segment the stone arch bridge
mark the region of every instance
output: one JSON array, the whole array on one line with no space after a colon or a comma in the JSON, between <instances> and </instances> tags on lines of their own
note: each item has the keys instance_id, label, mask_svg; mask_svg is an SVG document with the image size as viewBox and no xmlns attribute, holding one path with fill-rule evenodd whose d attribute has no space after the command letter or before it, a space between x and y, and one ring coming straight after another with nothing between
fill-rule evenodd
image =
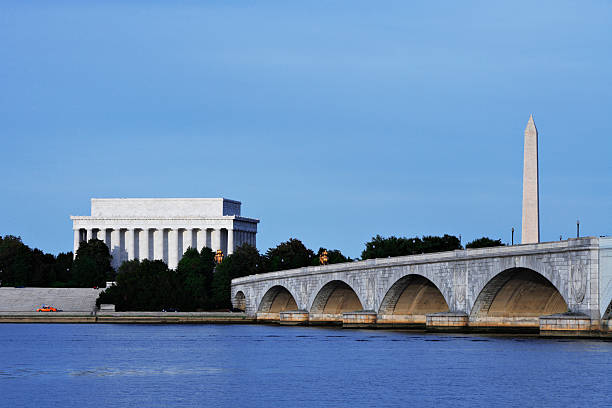
<instances>
[{"instance_id":1,"label":"stone arch bridge","mask_svg":"<svg viewBox=\"0 0 612 408\"><path fill-rule=\"evenodd\" d=\"M233 305L260 321L272 321L284 324L340 324L357 327L426 327L433 330L495 329L539 331L543 334L565 334L576 335L608 332L612 295L612 238L580 238L565 241L467 250L368 260L348 263L302 268L248 276L232 280L231 291Z\"/></svg>"}]
</instances>

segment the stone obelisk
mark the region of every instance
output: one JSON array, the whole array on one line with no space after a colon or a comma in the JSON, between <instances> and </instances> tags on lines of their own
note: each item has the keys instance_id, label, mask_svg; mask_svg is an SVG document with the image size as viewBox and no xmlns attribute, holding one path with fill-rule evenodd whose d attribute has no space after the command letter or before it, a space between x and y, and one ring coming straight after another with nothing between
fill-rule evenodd
<instances>
[{"instance_id":1,"label":"stone obelisk","mask_svg":"<svg viewBox=\"0 0 612 408\"><path fill-rule=\"evenodd\" d=\"M538 156L538 133L532 116L531 114L524 133L525 138L524 145L524 161L523 184L522 230L522 244L539 243L540 239L539 212L539 179Z\"/></svg>"}]
</instances>

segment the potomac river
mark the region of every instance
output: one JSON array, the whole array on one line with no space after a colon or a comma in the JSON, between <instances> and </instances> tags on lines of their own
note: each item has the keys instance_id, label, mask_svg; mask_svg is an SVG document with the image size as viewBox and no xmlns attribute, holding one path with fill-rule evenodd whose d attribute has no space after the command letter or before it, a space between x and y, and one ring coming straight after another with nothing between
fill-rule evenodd
<instances>
[{"instance_id":1,"label":"potomac river","mask_svg":"<svg viewBox=\"0 0 612 408\"><path fill-rule=\"evenodd\" d=\"M0 407L11 407L356 407L527 406L612 406L612 342L595 340L545 339L533 337L432 334L402 331L381 331L310 327L288 327L254 325L1 324L0 329Z\"/></svg>"}]
</instances>

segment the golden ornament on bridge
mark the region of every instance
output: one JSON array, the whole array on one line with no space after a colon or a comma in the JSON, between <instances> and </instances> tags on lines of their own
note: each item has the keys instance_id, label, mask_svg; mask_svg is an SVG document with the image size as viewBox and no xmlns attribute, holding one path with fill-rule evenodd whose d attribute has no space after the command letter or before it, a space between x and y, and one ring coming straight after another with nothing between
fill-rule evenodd
<instances>
[{"instance_id":1,"label":"golden ornament on bridge","mask_svg":"<svg viewBox=\"0 0 612 408\"><path fill-rule=\"evenodd\" d=\"M319 257L320 263L322 265L327 265L328 263L328 254L327 250L324 250Z\"/></svg>"}]
</instances>

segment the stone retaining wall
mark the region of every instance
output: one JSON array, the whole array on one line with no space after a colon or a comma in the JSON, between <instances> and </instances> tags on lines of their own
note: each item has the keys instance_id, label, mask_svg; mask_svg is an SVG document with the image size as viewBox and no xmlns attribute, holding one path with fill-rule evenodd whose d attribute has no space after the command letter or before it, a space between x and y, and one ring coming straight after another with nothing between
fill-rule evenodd
<instances>
[{"instance_id":1,"label":"stone retaining wall","mask_svg":"<svg viewBox=\"0 0 612 408\"><path fill-rule=\"evenodd\" d=\"M99 295L104 289L80 288L22 288L2 287L0 290L0 312L34 312L43 305L49 305L66 312L93 312L96 307L96 301Z\"/></svg>"}]
</instances>

